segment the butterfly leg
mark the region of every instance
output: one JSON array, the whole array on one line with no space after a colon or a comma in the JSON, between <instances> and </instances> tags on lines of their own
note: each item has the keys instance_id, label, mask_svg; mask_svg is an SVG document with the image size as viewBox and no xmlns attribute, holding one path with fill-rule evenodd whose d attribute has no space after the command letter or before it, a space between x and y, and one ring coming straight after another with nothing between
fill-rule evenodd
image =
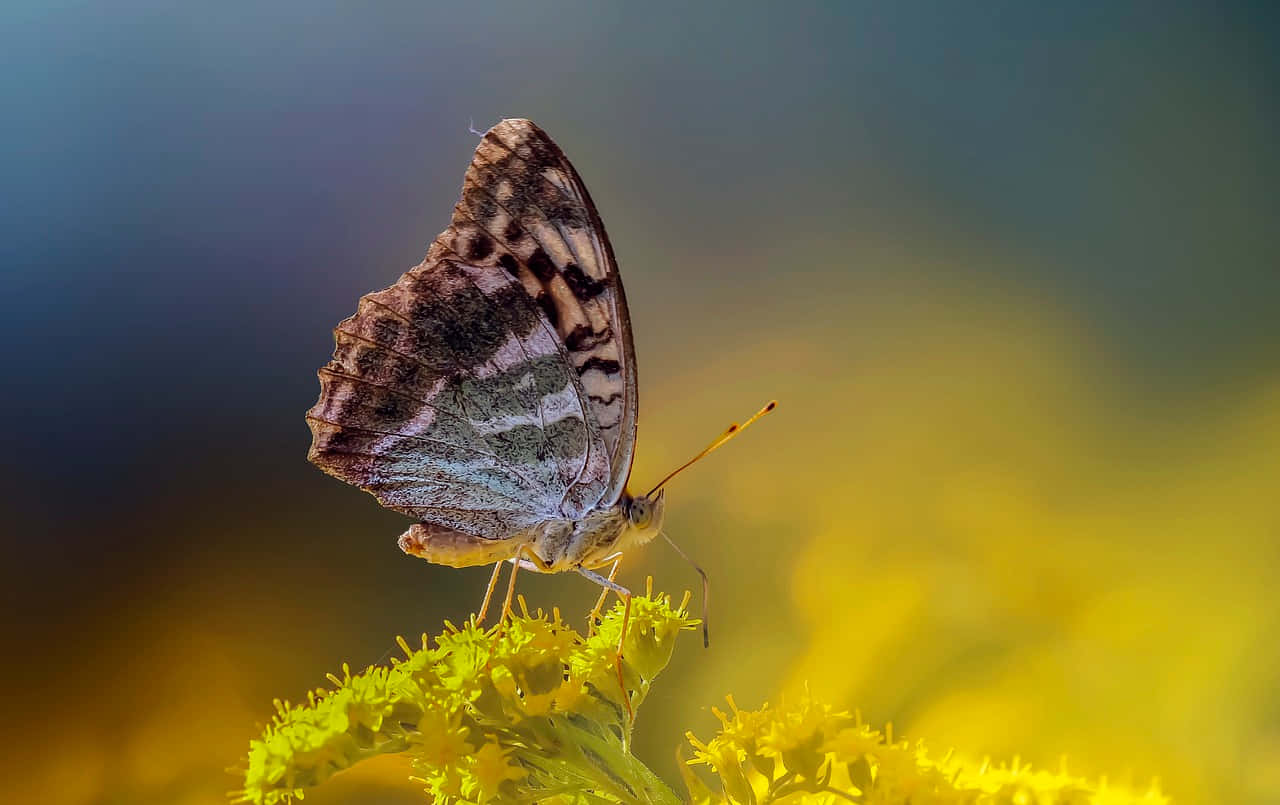
<instances>
[{"instance_id":1,"label":"butterfly leg","mask_svg":"<svg viewBox=\"0 0 1280 805\"><path fill-rule=\"evenodd\" d=\"M548 571L549 565L541 561L525 544L518 548L516 556L509 560L513 564L507 592L504 601L500 622L505 620L511 612L511 606L514 596L516 575L520 569ZM496 579L497 569L495 568L495 581Z\"/></svg>"},{"instance_id":2,"label":"butterfly leg","mask_svg":"<svg viewBox=\"0 0 1280 805\"><path fill-rule=\"evenodd\" d=\"M499 578L503 562L501 560L495 563L480 610L475 620L477 626L483 623L495 589Z\"/></svg>"},{"instance_id":3,"label":"butterfly leg","mask_svg":"<svg viewBox=\"0 0 1280 805\"><path fill-rule=\"evenodd\" d=\"M514 594L516 578L521 566L518 552L516 560L512 562L512 567L509 579L508 589L505 597L501 614L499 618L499 623L505 622L511 611L511 605Z\"/></svg>"},{"instance_id":4,"label":"butterfly leg","mask_svg":"<svg viewBox=\"0 0 1280 805\"><path fill-rule=\"evenodd\" d=\"M631 705L622 670L623 648L629 623L632 595L631 591L613 581L612 576L607 578L590 570L579 567L577 572L610 591L616 592L624 602L624 610L622 627L620 632L615 654L615 668L624 703L629 718L635 718Z\"/></svg>"},{"instance_id":5,"label":"butterfly leg","mask_svg":"<svg viewBox=\"0 0 1280 805\"><path fill-rule=\"evenodd\" d=\"M602 608L611 589L604 586L596 603L588 617L588 624L589 632L593 633ZM607 580L612 583L615 579L621 562L621 556L613 561Z\"/></svg>"}]
</instances>

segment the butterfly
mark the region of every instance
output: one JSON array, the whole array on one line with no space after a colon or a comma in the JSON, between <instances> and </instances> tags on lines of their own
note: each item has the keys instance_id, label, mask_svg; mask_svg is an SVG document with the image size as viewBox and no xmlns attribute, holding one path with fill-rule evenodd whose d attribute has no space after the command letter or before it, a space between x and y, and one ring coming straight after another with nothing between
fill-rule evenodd
<instances>
[{"instance_id":1,"label":"butterfly","mask_svg":"<svg viewBox=\"0 0 1280 805\"><path fill-rule=\"evenodd\" d=\"M337 324L333 359L319 371L321 395L306 417L313 436L309 459L322 470L373 494L382 505L416 520L398 540L404 553L453 567L495 564L478 620L483 620L503 562L514 563L503 614L509 610L516 569L580 573L604 587L596 612L610 589L630 600L630 591L613 581L621 554L652 539L662 528L666 504L662 483L646 494L634 495L627 488L636 441L638 405L636 359L627 304L614 253L600 217L578 172L546 133L527 119L506 119L484 133L468 169L450 225L432 243L424 260L388 288L362 296L355 314ZM608 577L595 571L612 564Z\"/></svg>"}]
</instances>

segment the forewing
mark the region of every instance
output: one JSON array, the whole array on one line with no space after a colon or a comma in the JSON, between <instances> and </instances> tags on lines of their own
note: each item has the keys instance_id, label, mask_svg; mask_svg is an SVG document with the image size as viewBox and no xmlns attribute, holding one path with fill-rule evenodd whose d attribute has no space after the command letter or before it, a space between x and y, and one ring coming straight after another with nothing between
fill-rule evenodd
<instances>
[{"instance_id":1,"label":"forewing","mask_svg":"<svg viewBox=\"0 0 1280 805\"><path fill-rule=\"evenodd\" d=\"M637 398L636 365L625 296L610 242L584 183L558 146L539 128L525 119L503 120L484 135L468 171L452 227L453 242L443 245L464 257L503 267L537 304L562 343L587 403L588 415L602 437L610 463L609 484L602 503L613 504L623 492L630 471L636 435Z\"/></svg>"}]
</instances>

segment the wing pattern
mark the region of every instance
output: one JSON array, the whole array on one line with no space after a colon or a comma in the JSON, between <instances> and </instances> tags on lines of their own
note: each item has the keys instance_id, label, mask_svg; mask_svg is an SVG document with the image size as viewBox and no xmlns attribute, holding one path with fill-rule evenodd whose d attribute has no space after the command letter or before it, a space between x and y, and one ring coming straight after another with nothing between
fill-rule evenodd
<instances>
[{"instance_id":1,"label":"wing pattern","mask_svg":"<svg viewBox=\"0 0 1280 805\"><path fill-rule=\"evenodd\" d=\"M614 503L623 491L630 469L636 433L637 391L634 349L623 288L607 234L582 180L557 145L539 128L527 120L504 120L487 133L478 147L453 218L453 251L475 257L498 252L498 263L516 278L543 310L562 342L576 372L609 453L612 471L606 502Z\"/></svg>"},{"instance_id":2,"label":"wing pattern","mask_svg":"<svg viewBox=\"0 0 1280 805\"><path fill-rule=\"evenodd\" d=\"M319 371L322 395L307 417L314 436L310 459L327 472L373 493L384 506L463 535L498 540L552 519L579 519L598 506L613 504L625 483L634 437L635 370L625 304L608 240L582 183L557 147L533 123L505 120L485 135L468 172L452 225L434 241L425 260L390 287L363 297L355 314L337 325L333 360Z\"/></svg>"}]
</instances>

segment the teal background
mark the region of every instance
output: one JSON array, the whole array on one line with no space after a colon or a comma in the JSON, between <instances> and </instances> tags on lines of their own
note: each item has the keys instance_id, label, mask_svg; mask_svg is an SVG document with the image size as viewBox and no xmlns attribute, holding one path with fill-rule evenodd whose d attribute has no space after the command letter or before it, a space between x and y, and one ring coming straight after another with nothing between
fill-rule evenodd
<instances>
[{"instance_id":1,"label":"teal background","mask_svg":"<svg viewBox=\"0 0 1280 805\"><path fill-rule=\"evenodd\" d=\"M1233 3L273 3L19 2L0 9L0 333L5 625L5 762L14 801L217 803L272 696L295 698L340 664L378 661L396 633L417 634L478 605L486 571L454 571L407 559L394 546L403 520L309 466L303 412L314 402L333 327L363 293L392 283L446 223L479 129L503 117L531 117L561 143L589 185L617 250L630 300L642 380L642 435L635 476L642 487L772 396L779 412L670 488L668 531L711 572L716 592L711 650L688 643L643 712L638 749L673 781L672 748L729 691L747 706L811 678L820 694L924 738L1053 766L1065 752L1087 773L1161 779L1176 801L1266 802L1280 796L1280 604L1269 582L1280 569L1280 421L1280 51L1274 5ZM399 767L316 793L316 802L417 801ZM630 563L623 578L678 592L698 579L660 543ZM533 603L584 612L595 592L567 576L522 583ZM868 593L887 577L912 584L914 605ZM1064 664L1056 652L1068 644L1110 647ZM1144 613L1123 636L1097 631L1136 610Z\"/></svg>"}]
</instances>

